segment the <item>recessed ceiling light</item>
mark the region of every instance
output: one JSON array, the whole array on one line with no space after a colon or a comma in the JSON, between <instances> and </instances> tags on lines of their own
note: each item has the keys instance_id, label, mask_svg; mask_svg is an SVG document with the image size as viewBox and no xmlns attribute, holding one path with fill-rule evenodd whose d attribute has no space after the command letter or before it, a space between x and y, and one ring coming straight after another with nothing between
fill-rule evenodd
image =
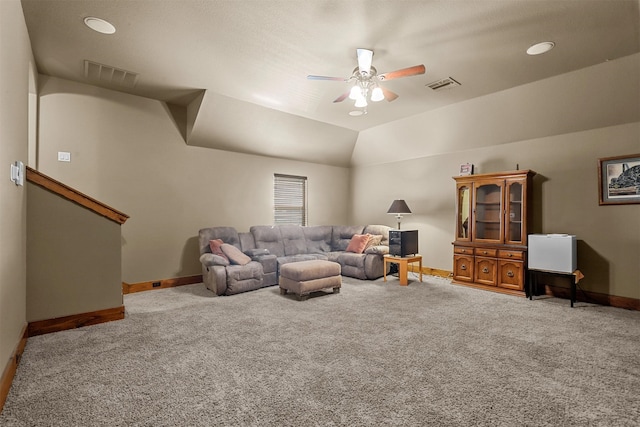
<instances>
[{"instance_id":1,"label":"recessed ceiling light","mask_svg":"<svg viewBox=\"0 0 640 427\"><path fill-rule=\"evenodd\" d=\"M112 34L116 32L116 28L112 24L105 20L99 18L93 17L85 17L84 22L88 27L97 32L104 34Z\"/></svg>"},{"instance_id":2,"label":"recessed ceiling light","mask_svg":"<svg viewBox=\"0 0 640 427\"><path fill-rule=\"evenodd\" d=\"M362 110L354 110L347 113L351 116L353 116L355 117L364 115L366 113Z\"/></svg>"},{"instance_id":3,"label":"recessed ceiling light","mask_svg":"<svg viewBox=\"0 0 640 427\"><path fill-rule=\"evenodd\" d=\"M526 53L530 55L539 55L547 52L554 48L555 44L554 42L550 41L545 41L547 42L542 42L535 44L531 46L527 49Z\"/></svg>"}]
</instances>

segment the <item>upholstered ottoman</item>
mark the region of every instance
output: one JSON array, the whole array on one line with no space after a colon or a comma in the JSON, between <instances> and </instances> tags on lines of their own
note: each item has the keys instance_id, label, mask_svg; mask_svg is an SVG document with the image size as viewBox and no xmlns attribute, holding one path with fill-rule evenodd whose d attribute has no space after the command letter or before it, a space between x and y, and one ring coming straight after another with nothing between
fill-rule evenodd
<instances>
[{"instance_id":1,"label":"upholstered ottoman","mask_svg":"<svg viewBox=\"0 0 640 427\"><path fill-rule=\"evenodd\" d=\"M280 268L279 285L281 294L285 295L289 291L297 295L299 300L303 300L307 299L310 293L316 291L329 288L333 288L333 293L339 293L341 285L341 268L340 264L334 262L321 260L308 260L283 264Z\"/></svg>"}]
</instances>

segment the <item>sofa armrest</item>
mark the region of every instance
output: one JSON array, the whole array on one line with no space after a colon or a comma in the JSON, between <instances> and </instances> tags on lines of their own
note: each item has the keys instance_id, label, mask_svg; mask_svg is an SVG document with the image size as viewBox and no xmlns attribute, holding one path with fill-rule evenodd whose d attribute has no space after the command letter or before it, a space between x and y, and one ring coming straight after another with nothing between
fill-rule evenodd
<instances>
[{"instance_id":1,"label":"sofa armrest","mask_svg":"<svg viewBox=\"0 0 640 427\"><path fill-rule=\"evenodd\" d=\"M384 255L389 253L389 246L385 245L380 245L376 246L372 246L368 248L363 252L366 254L375 254Z\"/></svg>"},{"instance_id":2,"label":"sofa armrest","mask_svg":"<svg viewBox=\"0 0 640 427\"><path fill-rule=\"evenodd\" d=\"M260 256L269 255L270 253L268 249L264 248L258 249L259 248L255 248L253 249L249 249L244 251L245 254L252 258L252 260L257 260Z\"/></svg>"},{"instance_id":3,"label":"sofa armrest","mask_svg":"<svg viewBox=\"0 0 640 427\"><path fill-rule=\"evenodd\" d=\"M229 261L221 256L210 253L201 254L200 261L205 267L212 267L216 265L221 266L227 266L230 264Z\"/></svg>"}]
</instances>

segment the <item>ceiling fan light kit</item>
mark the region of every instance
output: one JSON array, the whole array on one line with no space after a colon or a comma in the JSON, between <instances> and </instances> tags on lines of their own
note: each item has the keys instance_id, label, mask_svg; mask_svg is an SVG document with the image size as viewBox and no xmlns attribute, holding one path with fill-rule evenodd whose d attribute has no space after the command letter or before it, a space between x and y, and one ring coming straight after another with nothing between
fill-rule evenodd
<instances>
[{"instance_id":1,"label":"ceiling fan light kit","mask_svg":"<svg viewBox=\"0 0 640 427\"><path fill-rule=\"evenodd\" d=\"M349 82L353 81L355 83L348 92L340 96L333 101L335 103L341 102L348 98L354 101L355 108L365 108L368 104L367 99L373 102L378 102L384 99L390 102L396 99L398 95L388 89L381 87L378 82L399 78L417 75L426 73L424 65L419 65L383 74L378 74L376 68L372 66L373 50L357 48L356 53L358 62L358 66L354 69L351 76L347 79L342 78L312 75L308 75L307 78L313 80L329 80ZM352 112L348 113L353 116L359 115Z\"/></svg>"}]
</instances>

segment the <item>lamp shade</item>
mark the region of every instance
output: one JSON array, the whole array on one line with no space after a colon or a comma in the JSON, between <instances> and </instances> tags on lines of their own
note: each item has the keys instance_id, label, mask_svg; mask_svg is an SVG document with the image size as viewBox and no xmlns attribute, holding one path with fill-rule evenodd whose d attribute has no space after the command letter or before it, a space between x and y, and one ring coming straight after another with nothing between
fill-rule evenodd
<instances>
[{"instance_id":1,"label":"lamp shade","mask_svg":"<svg viewBox=\"0 0 640 427\"><path fill-rule=\"evenodd\" d=\"M394 200L392 204L388 210L387 213L392 214L410 214L412 213L408 206L404 200Z\"/></svg>"}]
</instances>

